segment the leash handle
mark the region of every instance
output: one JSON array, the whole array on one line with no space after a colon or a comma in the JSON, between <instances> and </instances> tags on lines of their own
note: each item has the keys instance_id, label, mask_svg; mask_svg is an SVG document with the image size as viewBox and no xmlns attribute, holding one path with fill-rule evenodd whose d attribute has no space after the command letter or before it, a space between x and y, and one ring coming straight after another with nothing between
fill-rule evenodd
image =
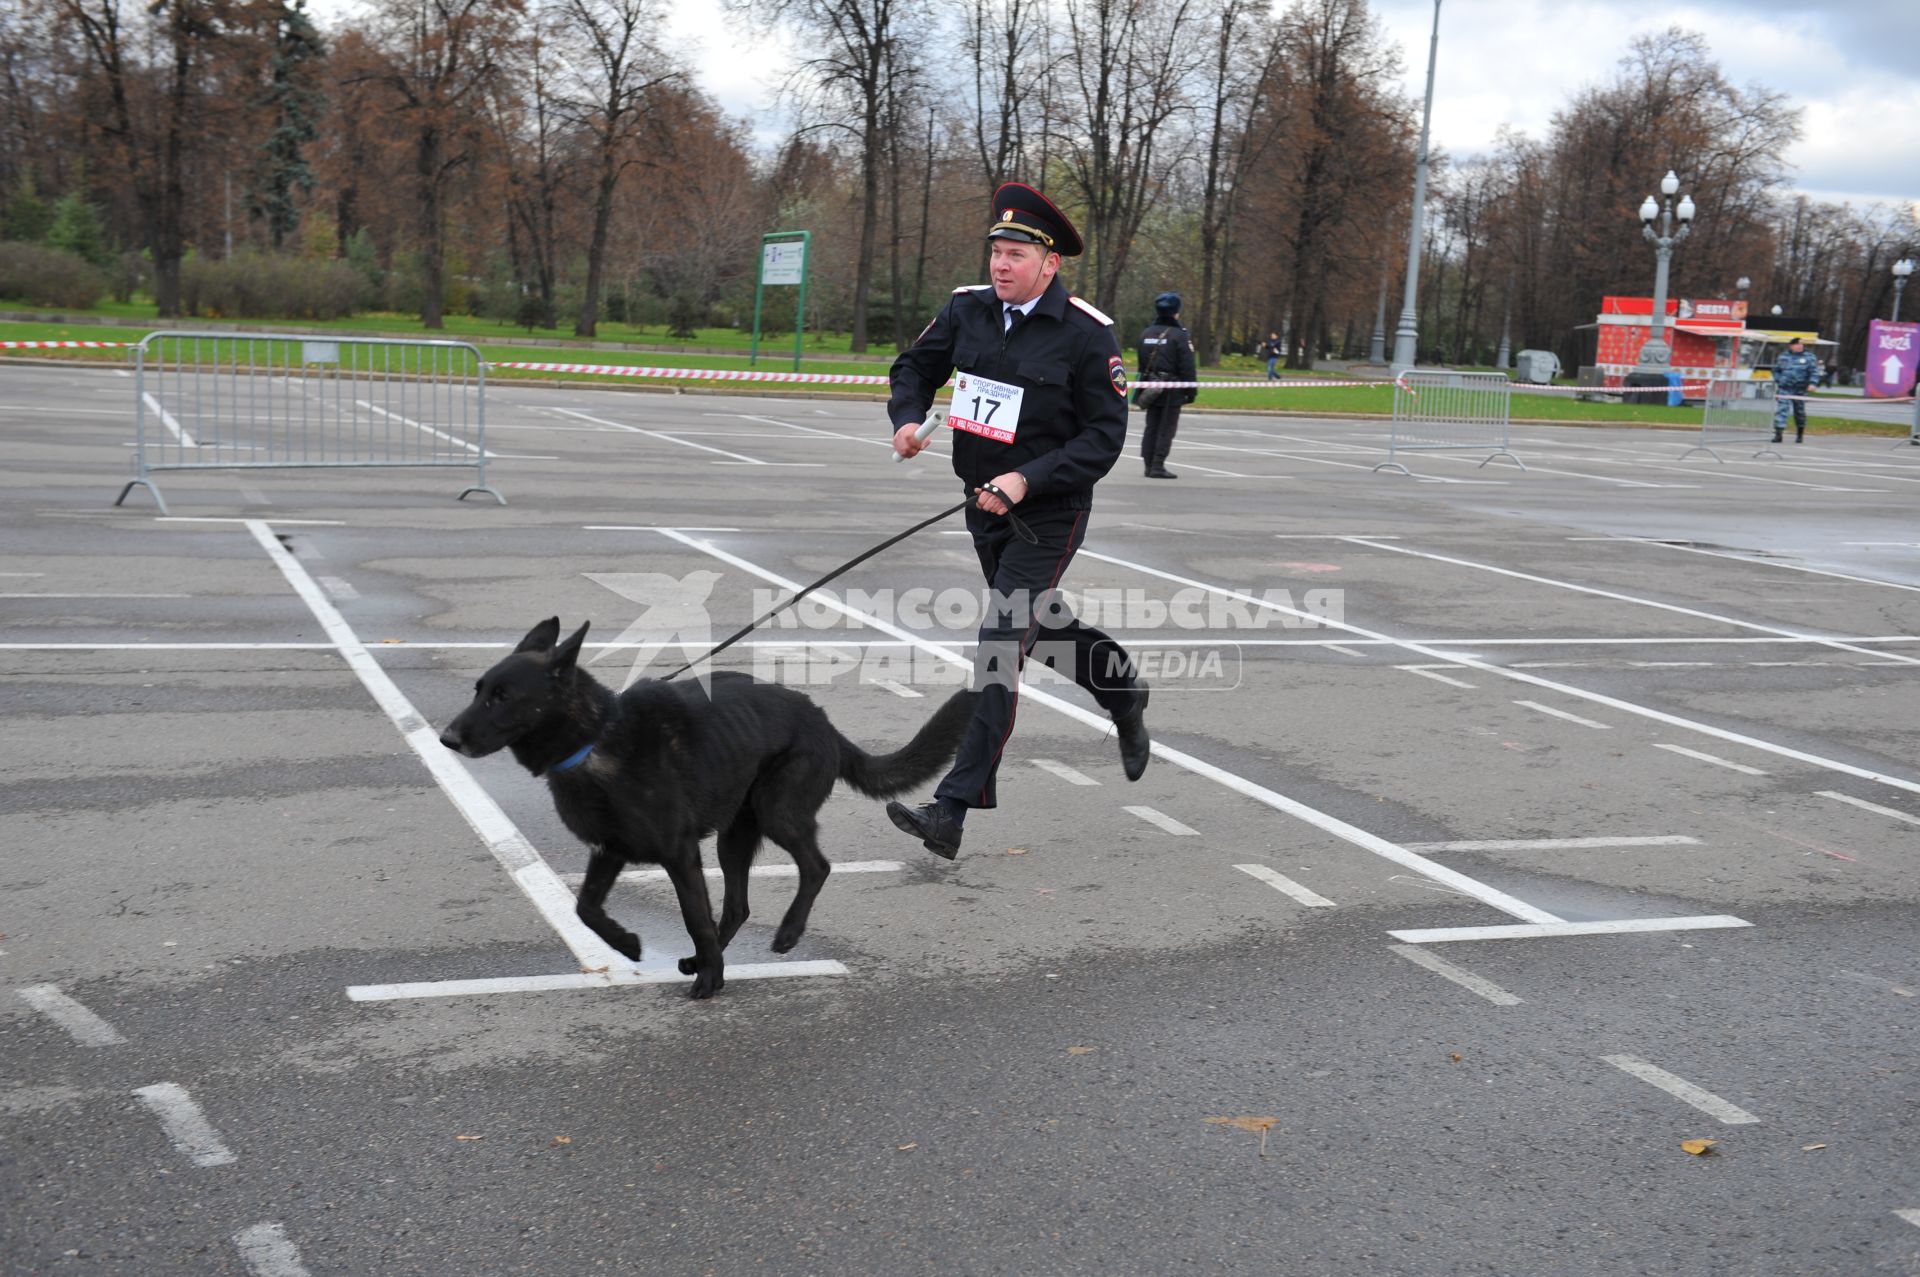
<instances>
[{"instance_id":1,"label":"leash handle","mask_svg":"<svg viewBox=\"0 0 1920 1277\"><path fill-rule=\"evenodd\" d=\"M945 422L946 414L943 410L935 409L915 432L914 439L923 445ZM896 464L907 460L906 454L895 452L893 458Z\"/></svg>"}]
</instances>

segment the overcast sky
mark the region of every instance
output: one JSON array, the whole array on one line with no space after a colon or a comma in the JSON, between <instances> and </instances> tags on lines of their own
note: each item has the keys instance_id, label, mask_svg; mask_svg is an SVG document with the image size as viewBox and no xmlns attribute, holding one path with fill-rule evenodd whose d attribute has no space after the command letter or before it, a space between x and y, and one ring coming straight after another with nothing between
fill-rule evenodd
<instances>
[{"instance_id":1,"label":"overcast sky","mask_svg":"<svg viewBox=\"0 0 1920 1277\"><path fill-rule=\"evenodd\" d=\"M1701 32L1732 82L1781 90L1804 111L1802 140L1789 150L1797 187L1822 200L1893 204L1920 202L1920 0L1684 0L1666 4L1612 0L1443 0L1433 122L1434 143L1460 159L1487 151L1502 124L1542 137L1555 110L1580 88L1608 82L1633 35L1676 25ZM783 40L709 2L668 6L673 43L694 67L699 81L729 112L751 119L762 142L773 144L784 130L769 108L786 62ZM1417 101L1423 95L1433 0L1372 0L1372 8L1403 53L1406 92ZM329 26L357 7L352 0L308 0ZM1649 192L1669 166L1666 157L1645 156ZM927 51L928 68L953 68L951 48Z\"/></svg>"}]
</instances>

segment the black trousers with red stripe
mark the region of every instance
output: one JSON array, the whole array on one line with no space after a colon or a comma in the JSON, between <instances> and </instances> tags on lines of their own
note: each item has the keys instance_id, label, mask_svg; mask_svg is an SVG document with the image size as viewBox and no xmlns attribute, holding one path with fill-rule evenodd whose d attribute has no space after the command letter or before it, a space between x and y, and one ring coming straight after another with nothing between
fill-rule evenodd
<instances>
[{"instance_id":1,"label":"black trousers with red stripe","mask_svg":"<svg viewBox=\"0 0 1920 1277\"><path fill-rule=\"evenodd\" d=\"M1031 545L1015 537L1006 519L970 507L965 515L990 593L975 657L975 687L980 693L973 717L951 770L936 788L936 796L977 808L996 807L995 777L1016 716L1021 671L1029 656L1064 674L1068 672L1110 715L1130 711L1138 694L1135 663L1123 648L1100 630L1079 620L1057 595L1062 576L1085 536L1088 510L1015 508L1039 540Z\"/></svg>"}]
</instances>

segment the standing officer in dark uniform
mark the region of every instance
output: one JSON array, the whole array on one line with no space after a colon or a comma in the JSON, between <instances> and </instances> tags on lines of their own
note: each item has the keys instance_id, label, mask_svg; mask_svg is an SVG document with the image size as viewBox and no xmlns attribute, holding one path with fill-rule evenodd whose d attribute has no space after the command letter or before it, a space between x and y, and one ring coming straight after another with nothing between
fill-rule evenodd
<instances>
[{"instance_id":1,"label":"standing officer in dark uniform","mask_svg":"<svg viewBox=\"0 0 1920 1277\"><path fill-rule=\"evenodd\" d=\"M1178 294L1166 291L1155 298L1156 320L1142 334L1137 351L1140 380L1194 381L1198 379L1192 338L1178 320L1182 302ZM1156 393L1136 389L1135 400L1152 395L1144 404L1145 420L1141 446L1146 478L1173 479L1179 477L1164 465L1176 434L1181 407L1197 398L1197 391L1190 389L1164 389Z\"/></svg>"},{"instance_id":2,"label":"standing officer in dark uniform","mask_svg":"<svg viewBox=\"0 0 1920 1277\"><path fill-rule=\"evenodd\" d=\"M1149 692L1136 681L1134 661L1112 638L1075 618L1057 594L1063 572L1084 539L1094 485L1112 468L1124 448L1127 420L1125 366L1108 317L1067 292L1057 277L1060 258L1082 253L1082 240L1064 215L1036 189L1009 182L996 190L989 239L991 285L959 289L914 344L894 361L889 409L896 452L910 458L925 446L914 436L938 392L954 376L949 415L955 473L975 499L966 520L991 595L979 634L974 681L981 695L952 769L936 788L934 802L912 808L894 801L886 809L897 826L946 859L956 857L967 809L996 807L995 775L1014 721L1021 665L1038 640L1047 664L1071 664L1073 677L1114 718L1127 779L1138 779L1150 757L1150 740L1143 720ZM1014 505L1038 544L1017 538L1007 516Z\"/></svg>"}]
</instances>

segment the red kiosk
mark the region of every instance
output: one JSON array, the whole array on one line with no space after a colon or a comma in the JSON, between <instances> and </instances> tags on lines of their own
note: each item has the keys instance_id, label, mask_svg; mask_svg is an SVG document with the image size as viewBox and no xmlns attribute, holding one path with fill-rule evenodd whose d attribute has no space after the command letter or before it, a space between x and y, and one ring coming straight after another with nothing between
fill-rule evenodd
<instances>
[{"instance_id":1,"label":"red kiosk","mask_svg":"<svg viewBox=\"0 0 1920 1277\"><path fill-rule=\"evenodd\" d=\"M1704 399L1709 381L1768 380L1773 359L1796 336L1814 348L1833 346L1799 318L1774 315L1772 327L1748 327L1748 303L1743 300L1668 299L1663 334L1671 349L1670 371L1680 375L1680 390L1686 399ZM1651 334L1652 304L1651 298L1606 296L1596 323L1580 326L1585 351L1582 382L1617 390L1637 367L1642 348Z\"/></svg>"}]
</instances>

